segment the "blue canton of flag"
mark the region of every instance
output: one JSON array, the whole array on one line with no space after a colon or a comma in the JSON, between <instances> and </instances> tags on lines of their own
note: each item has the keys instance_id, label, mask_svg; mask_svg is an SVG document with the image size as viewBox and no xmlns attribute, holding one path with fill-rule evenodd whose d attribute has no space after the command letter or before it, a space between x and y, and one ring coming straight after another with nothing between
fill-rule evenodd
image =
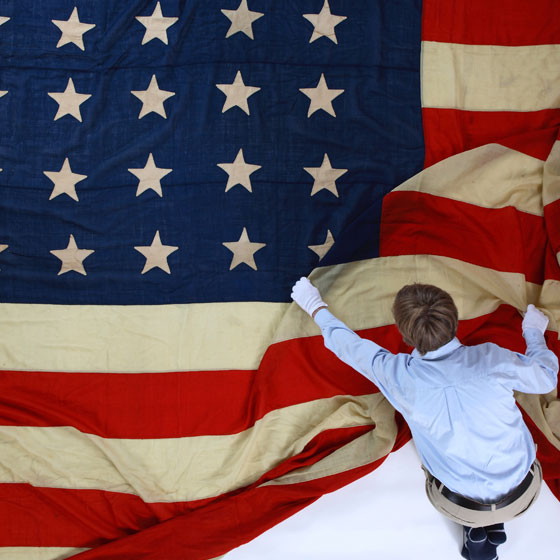
<instances>
[{"instance_id":1,"label":"blue canton of flag","mask_svg":"<svg viewBox=\"0 0 560 560\"><path fill-rule=\"evenodd\" d=\"M221 301L287 301L291 282L314 267L350 225L360 232L360 214L374 206L378 218L384 194L422 168L424 156L419 95L420 3L407 0L380 9L381 2L266 1L178 2L36 2L25 0L0 4L8 19L0 29L1 74L0 215L1 270L0 297L5 302L96 304L152 304ZM371 238L367 256L376 256L378 225L369 223L365 230ZM337 260L346 260L345 252L332 251Z\"/></svg>"}]
</instances>

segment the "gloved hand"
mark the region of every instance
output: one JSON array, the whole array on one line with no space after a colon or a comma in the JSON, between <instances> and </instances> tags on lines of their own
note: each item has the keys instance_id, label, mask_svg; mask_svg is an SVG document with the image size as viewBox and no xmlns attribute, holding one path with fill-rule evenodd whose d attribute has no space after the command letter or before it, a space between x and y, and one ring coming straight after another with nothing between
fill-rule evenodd
<instances>
[{"instance_id":1,"label":"gloved hand","mask_svg":"<svg viewBox=\"0 0 560 560\"><path fill-rule=\"evenodd\" d=\"M301 277L293 286L291 294L292 299L305 311L312 316L315 311L322 307L327 307L327 305L321 298L319 290L305 277Z\"/></svg>"},{"instance_id":2,"label":"gloved hand","mask_svg":"<svg viewBox=\"0 0 560 560\"><path fill-rule=\"evenodd\" d=\"M534 328L539 330L543 335L545 331L548 324L549 320L546 315L536 308L533 304L529 304L522 323L522 329L523 333L527 328Z\"/></svg>"}]
</instances>

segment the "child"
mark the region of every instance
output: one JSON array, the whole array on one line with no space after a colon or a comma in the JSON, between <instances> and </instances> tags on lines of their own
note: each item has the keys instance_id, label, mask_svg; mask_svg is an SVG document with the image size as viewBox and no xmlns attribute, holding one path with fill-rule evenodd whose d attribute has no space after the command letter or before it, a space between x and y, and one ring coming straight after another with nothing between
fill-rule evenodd
<instances>
[{"instance_id":1,"label":"child","mask_svg":"<svg viewBox=\"0 0 560 560\"><path fill-rule=\"evenodd\" d=\"M433 506L443 514L464 527L463 557L469 560L492 560L497 558L496 547L506 540L503 523L523 513L537 498L542 480L542 474L531 435L516 404L513 391L538 394L551 392L557 384L558 358L546 346L544 335L548 321L547 317L530 304L521 325L528 349L525 355L510 351L491 343L469 346L462 345L455 335L458 321L457 309L450 295L436 286L420 284L406 285L398 293L392 306L395 322L406 343L414 347L412 354L393 354L371 341L363 339L330 313L319 292L307 278L302 278L293 286L292 299L315 320L321 329L326 346L345 362L376 384L385 397L405 418L410 428L426 474L426 493Z\"/></svg>"}]
</instances>

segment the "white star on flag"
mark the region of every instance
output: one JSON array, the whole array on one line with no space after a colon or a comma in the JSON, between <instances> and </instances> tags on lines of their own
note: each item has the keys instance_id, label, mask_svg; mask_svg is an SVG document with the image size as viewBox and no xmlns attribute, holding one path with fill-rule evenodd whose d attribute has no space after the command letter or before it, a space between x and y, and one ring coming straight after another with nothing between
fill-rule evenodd
<instances>
[{"instance_id":1,"label":"white star on flag","mask_svg":"<svg viewBox=\"0 0 560 560\"><path fill-rule=\"evenodd\" d=\"M153 154L150 153L144 168L130 168L127 170L139 179L136 195L137 197L148 189L153 189L161 198L162 196L161 179L173 171L173 169L163 168L158 168L154 161Z\"/></svg>"},{"instance_id":2,"label":"white star on flag","mask_svg":"<svg viewBox=\"0 0 560 560\"><path fill-rule=\"evenodd\" d=\"M323 244L313 245L309 245L308 248L319 256L319 260L321 260L331 248L334 243L334 239L332 234L330 230L327 230L327 233L325 241Z\"/></svg>"},{"instance_id":3,"label":"white star on flag","mask_svg":"<svg viewBox=\"0 0 560 560\"><path fill-rule=\"evenodd\" d=\"M11 18L3 16L0 16L0 26L2 25L11 19Z\"/></svg>"},{"instance_id":4,"label":"white star on flag","mask_svg":"<svg viewBox=\"0 0 560 560\"><path fill-rule=\"evenodd\" d=\"M241 0L239 7L235 10L223 9L220 11L232 22L226 35L226 39L236 33L241 32L248 36L250 39L254 39L252 27L252 23L262 17L265 13L256 12L249 10L247 0Z\"/></svg>"},{"instance_id":5,"label":"white star on flag","mask_svg":"<svg viewBox=\"0 0 560 560\"><path fill-rule=\"evenodd\" d=\"M345 169L339 169L333 168L327 154L325 152L323 161L320 167L305 167L304 170L310 174L314 178L314 182L311 194L312 196L321 190L325 189L333 193L337 197L339 197L335 181L349 170Z\"/></svg>"},{"instance_id":6,"label":"white star on flag","mask_svg":"<svg viewBox=\"0 0 560 560\"><path fill-rule=\"evenodd\" d=\"M0 244L0 253L7 249L8 247L8 245L6 244ZM1 168L0 170L1 172Z\"/></svg>"},{"instance_id":7,"label":"white star on flag","mask_svg":"<svg viewBox=\"0 0 560 560\"><path fill-rule=\"evenodd\" d=\"M65 249L57 250L51 250L50 252L59 259L60 259L62 263L60 271L57 273L60 275L70 271L74 271L83 275L87 275L82 262L95 251L91 250L78 248L73 235L70 235L68 245Z\"/></svg>"},{"instance_id":8,"label":"white star on flag","mask_svg":"<svg viewBox=\"0 0 560 560\"><path fill-rule=\"evenodd\" d=\"M81 94L76 92L72 78L69 78L64 92L48 92L48 95L52 98L59 104L59 108L54 118L55 121L66 115L70 115L77 119L80 122L82 122L80 107L81 104L91 97L91 94Z\"/></svg>"},{"instance_id":9,"label":"white star on flag","mask_svg":"<svg viewBox=\"0 0 560 560\"><path fill-rule=\"evenodd\" d=\"M54 186L49 199L50 200L62 194L66 194L75 201L79 201L76 191L75 184L87 178L87 175L83 175L72 172L69 162L69 158L65 158L64 162L61 168L58 172L50 171L42 171L54 184Z\"/></svg>"},{"instance_id":10,"label":"white star on flag","mask_svg":"<svg viewBox=\"0 0 560 560\"><path fill-rule=\"evenodd\" d=\"M95 24L89 24L80 22L77 7L74 8L68 20L51 20L53 24L57 26L62 32L61 36L57 45L57 49L67 44L72 43L74 44L83 51L85 50L83 39L83 34L95 27Z\"/></svg>"},{"instance_id":11,"label":"white star on flag","mask_svg":"<svg viewBox=\"0 0 560 560\"><path fill-rule=\"evenodd\" d=\"M216 165L224 170L228 175L228 181L225 190L225 192L237 185L241 185L246 188L249 192L252 192L252 187L250 177L251 174L261 168L261 165L250 164L245 162L242 149L240 149L233 163L220 163Z\"/></svg>"},{"instance_id":12,"label":"white star on flag","mask_svg":"<svg viewBox=\"0 0 560 560\"><path fill-rule=\"evenodd\" d=\"M0 98L7 94L8 92L8 90L4 90L0 91Z\"/></svg>"},{"instance_id":13,"label":"white star on flag","mask_svg":"<svg viewBox=\"0 0 560 560\"><path fill-rule=\"evenodd\" d=\"M158 39L167 45L168 44L167 29L178 21L178 17L167 17L163 16L160 2L158 1L151 16L137 16L136 18L146 29L143 37L142 44L143 45L154 39Z\"/></svg>"},{"instance_id":14,"label":"white star on flag","mask_svg":"<svg viewBox=\"0 0 560 560\"><path fill-rule=\"evenodd\" d=\"M241 235L238 241L234 242L224 242L223 245L231 251L233 255L229 270L233 269L243 262L253 269L258 270L254 258L254 254L259 250L266 246L266 244L262 243L251 242L248 236L246 228L244 227Z\"/></svg>"},{"instance_id":15,"label":"white star on flag","mask_svg":"<svg viewBox=\"0 0 560 560\"><path fill-rule=\"evenodd\" d=\"M238 106L248 115L250 114L248 103L248 98L255 93L259 91L262 88L245 85L240 71L238 71L232 84L216 84L216 87L222 91L227 96L221 113L223 113L233 107Z\"/></svg>"},{"instance_id":16,"label":"white star on flag","mask_svg":"<svg viewBox=\"0 0 560 560\"><path fill-rule=\"evenodd\" d=\"M169 255L178 250L177 246L162 245L159 230L157 230L150 246L135 246L134 249L141 253L146 259L145 265L142 271L142 275L154 268L159 268L165 272L171 274L167 259Z\"/></svg>"},{"instance_id":17,"label":"white star on flag","mask_svg":"<svg viewBox=\"0 0 560 560\"><path fill-rule=\"evenodd\" d=\"M169 91L159 89L159 86L155 74L153 74L147 90L131 91L132 94L142 101L143 105L138 118L140 119L149 113L154 112L165 118L167 118L164 106L164 101L176 94Z\"/></svg>"},{"instance_id":18,"label":"white star on flag","mask_svg":"<svg viewBox=\"0 0 560 560\"><path fill-rule=\"evenodd\" d=\"M315 88L300 88L300 91L310 99L309 109L307 114L308 118L315 112L321 109L336 118L336 115L332 105L333 100L344 92L344 89L329 89L328 87L323 73L322 72L319 82Z\"/></svg>"},{"instance_id":19,"label":"white star on flag","mask_svg":"<svg viewBox=\"0 0 560 560\"><path fill-rule=\"evenodd\" d=\"M328 0L325 0L323 7L320 13L316 14L303 14L303 17L312 23L315 28L309 41L310 43L321 37L327 37L336 44L338 44L334 27L343 21L348 17L334 15L331 13Z\"/></svg>"}]
</instances>

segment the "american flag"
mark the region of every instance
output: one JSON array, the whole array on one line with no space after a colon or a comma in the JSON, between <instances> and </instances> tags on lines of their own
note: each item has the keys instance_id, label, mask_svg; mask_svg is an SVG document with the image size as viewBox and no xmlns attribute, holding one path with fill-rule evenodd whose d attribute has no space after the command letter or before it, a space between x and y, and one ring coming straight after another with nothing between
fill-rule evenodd
<instances>
[{"instance_id":1,"label":"american flag","mask_svg":"<svg viewBox=\"0 0 560 560\"><path fill-rule=\"evenodd\" d=\"M335 312L361 333L394 351L405 350L390 317L390 301L401 285L414 280L431 281L451 291L461 310L460 336L467 342L491 340L522 351L519 311L532 301L550 314L549 344L559 351L560 151L560 9L554 0L427 1L285 0L35 1L0 2L0 307L0 559L214 559L242 544L322 496L372 470L409 438L408 430L374 386L327 353L313 323L288 301L292 282L310 272ZM556 396L520 397L551 487L560 498L560 464Z\"/></svg>"}]
</instances>

